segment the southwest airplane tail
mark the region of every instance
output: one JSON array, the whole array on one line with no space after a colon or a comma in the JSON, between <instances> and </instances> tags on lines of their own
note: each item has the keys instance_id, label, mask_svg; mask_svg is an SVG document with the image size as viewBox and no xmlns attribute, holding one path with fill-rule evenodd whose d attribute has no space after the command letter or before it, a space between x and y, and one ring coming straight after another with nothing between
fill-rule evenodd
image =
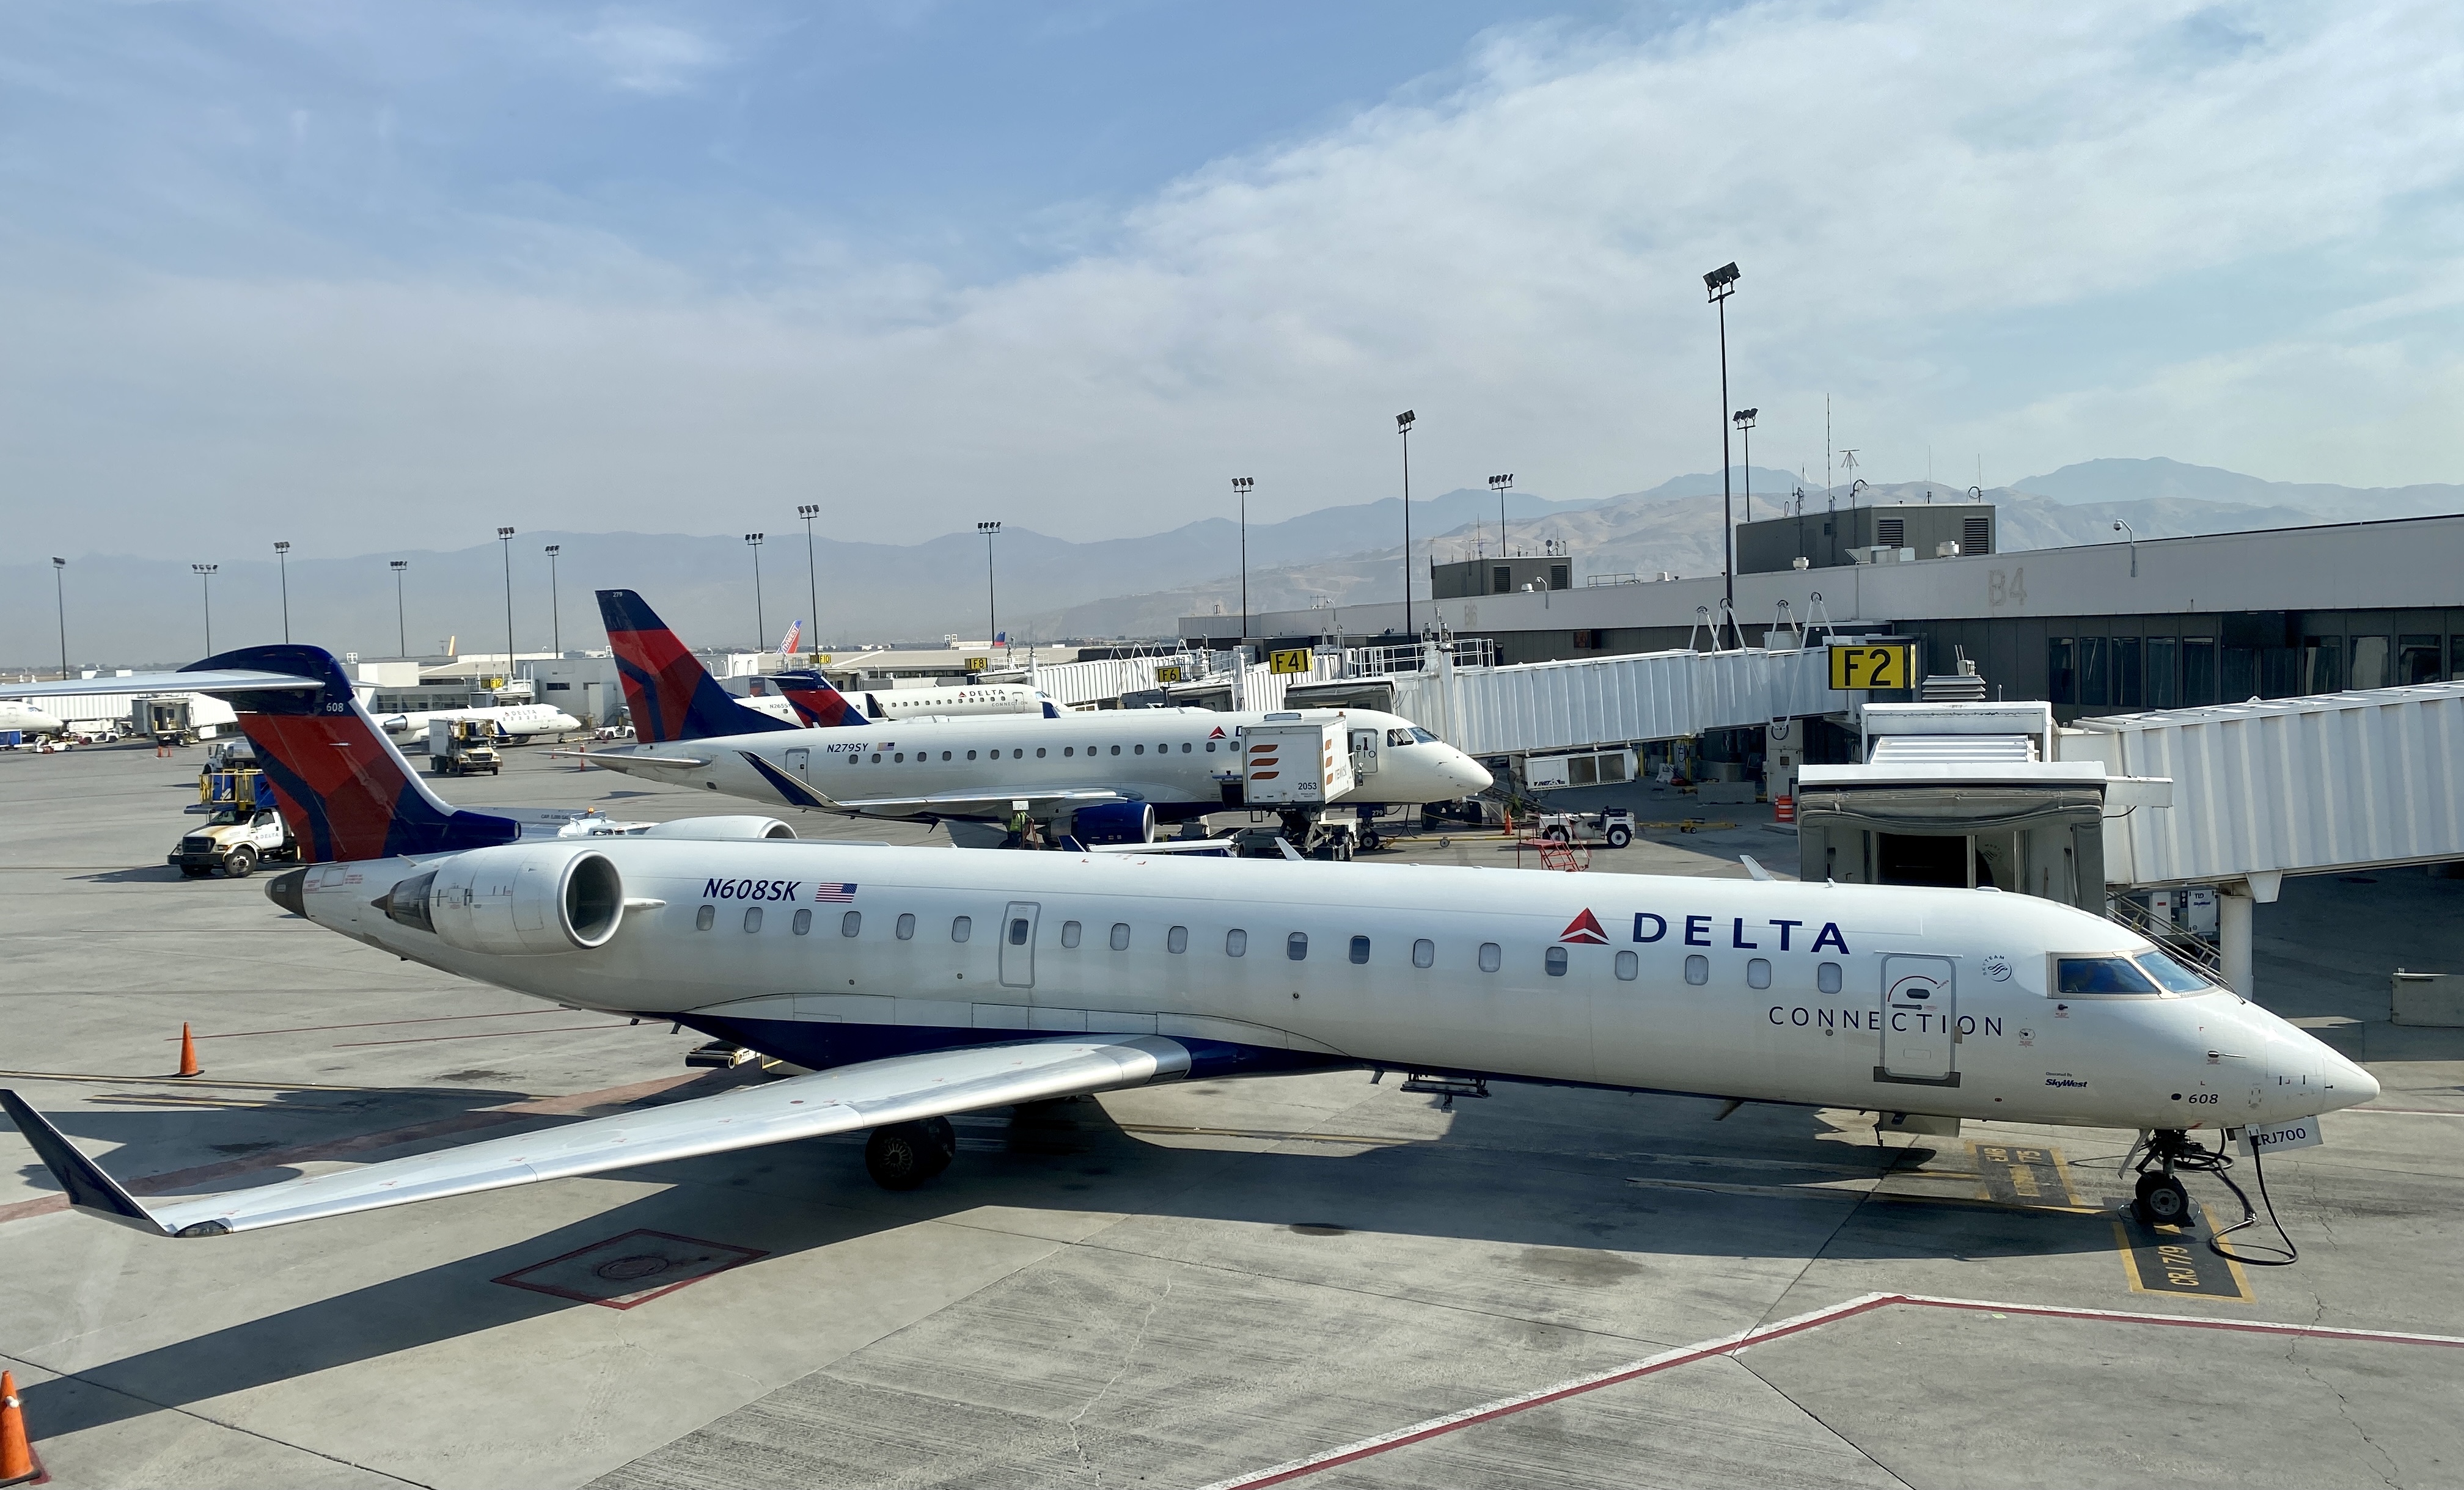
<instances>
[{"instance_id":1,"label":"southwest airplane tail","mask_svg":"<svg viewBox=\"0 0 2464 1490\"><path fill-rule=\"evenodd\" d=\"M604 590L596 592L638 741L655 744L794 729L797 725L749 707L727 692L635 591Z\"/></svg>"},{"instance_id":2,"label":"southwest airplane tail","mask_svg":"<svg viewBox=\"0 0 2464 1490\"><path fill-rule=\"evenodd\" d=\"M294 685L257 685L215 691L231 703L275 794L278 806L300 843L302 863L318 864L451 852L509 843L522 835L515 819L453 808L431 794L359 703L348 678L330 652L308 646L280 645L237 648L192 664L182 672L250 670L288 674L299 680Z\"/></svg>"},{"instance_id":3,"label":"southwest airplane tail","mask_svg":"<svg viewBox=\"0 0 2464 1490\"><path fill-rule=\"evenodd\" d=\"M872 722L856 704L835 689L819 669L781 671L769 680L794 710L804 726L819 728L860 726Z\"/></svg>"}]
</instances>

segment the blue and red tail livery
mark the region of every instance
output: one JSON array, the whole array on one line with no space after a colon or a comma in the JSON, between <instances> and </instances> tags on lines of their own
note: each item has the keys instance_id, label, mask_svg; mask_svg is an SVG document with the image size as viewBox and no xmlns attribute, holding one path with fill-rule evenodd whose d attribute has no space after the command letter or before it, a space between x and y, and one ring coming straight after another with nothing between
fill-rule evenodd
<instances>
[{"instance_id":1,"label":"blue and red tail livery","mask_svg":"<svg viewBox=\"0 0 2464 1490\"><path fill-rule=\"evenodd\" d=\"M768 680L789 703L804 726L825 728L865 725L871 722L858 706L834 688L818 668L778 672Z\"/></svg>"},{"instance_id":2,"label":"blue and red tail livery","mask_svg":"<svg viewBox=\"0 0 2464 1490\"><path fill-rule=\"evenodd\" d=\"M666 743L794 729L788 721L749 708L728 693L637 593L626 589L596 592L637 739L646 743Z\"/></svg>"},{"instance_id":3,"label":"blue and red tail livery","mask_svg":"<svg viewBox=\"0 0 2464 1490\"><path fill-rule=\"evenodd\" d=\"M286 673L316 682L312 689L225 691L274 789L279 809L299 842L302 861L311 864L451 852L511 842L520 836L520 825L512 819L454 808L433 796L358 703L349 680L331 654L314 646L284 645L239 648L192 664L182 671L256 670Z\"/></svg>"}]
</instances>

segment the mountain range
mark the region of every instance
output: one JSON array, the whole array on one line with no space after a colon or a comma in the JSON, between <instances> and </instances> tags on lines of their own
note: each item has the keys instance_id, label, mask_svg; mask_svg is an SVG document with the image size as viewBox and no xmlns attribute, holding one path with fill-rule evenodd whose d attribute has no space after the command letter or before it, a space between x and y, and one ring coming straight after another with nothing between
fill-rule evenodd
<instances>
[{"instance_id":1,"label":"mountain range","mask_svg":"<svg viewBox=\"0 0 2464 1490\"><path fill-rule=\"evenodd\" d=\"M1149 536L1077 542L1014 527L993 539L994 595L986 597L985 540L958 533L913 545L862 544L814 533L809 573L801 534L773 534L759 552L760 589L757 603L753 554L738 537L547 531L452 551L409 550L342 559L292 558L287 569L291 634L299 640L372 656L503 647L509 587L515 643L523 651L605 646L591 589L637 588L689 642L698 646L773 645L793 619L823 647L986 634L988 603L1016 641L1172 636L1179 616L1241 608L1239 524L1213 516ZM206 650L206 585L211 584L212 643L219 648L282 639L283 572L275 562L225 559L209 581L171 562L99 557L75 559L55 578L42 561L0 565L0 655L12 669L58 667L57 608L65 608L71 665L142 666L189 661ZM2115 540L2116 519L2141 538L2464 511L2464 485L2368 489L2277 482L2160 459L2088 461L1991 490L2005 551ZM1571 546L1579 575L1718 572L1720 474L1695 472L1609 498L1559 500L1507 493L1508 543L1522 550L1554 538ZM1401 583L1401 503L1391 496L1248 528L1249 604L1256 611L1395 599ZM1490 491L1461 489L1412 502L1415 568L1496 550L1499 500ZM1736 470L1735 515L1772 516L1796 482L1788 471ZM1856 500L1962 500L1964 490L1920 482L1867 485ZM406 560L397 613L394 560Z\"/></svg>"}]
</instances>

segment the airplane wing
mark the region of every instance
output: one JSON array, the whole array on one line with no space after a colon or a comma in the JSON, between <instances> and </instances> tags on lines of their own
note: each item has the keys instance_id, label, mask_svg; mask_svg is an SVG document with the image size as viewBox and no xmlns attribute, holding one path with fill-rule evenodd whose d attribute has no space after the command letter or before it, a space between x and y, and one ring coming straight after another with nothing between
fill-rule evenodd
<instances>
[{"instance_id":1,"label":"airplane wing","mask_svg":"<svg viewBox=\"0 0 2464 1490\"><path fill-rule=\"evenodd\" d=\"M208 692L282 690L312 690L324 687L324 680L283 673L238 669L207 671L142 673L128 675L64 680L46 683L0 683L0 695L14 699L164 692Z\"/></svg>"},{"instance_id":2,"label":"airplane wing","mask_svg":"<svg viewBox=\"0 0 2464 1490\"><path fill-rule=\"evenodd\" d=\"M77 1208L139 1230L182 1238L210 1237L418 1201L639 1166L990 1107L1115 1089L1184 1077L1192 1062L1184 1045L1157 1036L1035 1041L935 1052L865 1063L660 1107L246 1190L142 1205L13 1091L0 1090L0 1104Z\"/></svg>"},{"instance_id":3,"label":"airplane wing","mask_svg":"<svg viewBox=\"0 0 2464 1490\"><path fill-rule=\"evenodd\" d=\"M752 751L738 751L739 756L791 806L817 810L901 815L942 814L951 816L1000 815L1018 810L1055 805L1088 805L1126 800L1122 794L1109 788L1036 788L1013 790L975 790L907 797L841 800L830 798Z\"/></svg>"},{"instance_id":4,"label":"airplane wing","mask_svg":"<svg viewBox=\"0 0 2464 1490\"><path fill-rule=\"evenodd\" d=\"M637 765L666 768L698 769L709 765L709 758L673 755L658 756L628 754L612 751L554 750L549 753L551 758L566 757L582 759L590 765L626 772Z\"/></svg>"}]
</instances>

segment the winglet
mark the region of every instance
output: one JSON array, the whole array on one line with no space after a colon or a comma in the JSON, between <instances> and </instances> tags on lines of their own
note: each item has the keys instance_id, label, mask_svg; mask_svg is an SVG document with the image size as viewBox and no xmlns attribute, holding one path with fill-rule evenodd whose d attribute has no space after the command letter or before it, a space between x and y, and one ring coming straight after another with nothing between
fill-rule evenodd
<instances>
[{"instance_id":1,"label":"winglet","mask_svg":"<svg viewBox=\"0 0 2464 1490\"><path fill-rule=\"evenodd\" d=\"M158 1236L170 1235L120 1184L74 1147L54 1126L11 1090L0 1089L0 1106L64 1191L74 1208Z\"/></svg>"},{"instance_id":2,"label":"winglet","mask_svg":"<svg viewBox=\"0 0 2464 1490\"><path fill-rule=\"evenodd\" d=\"M1752 880L1766 882L1772 881L1774 877L1750 855L1740 853L1739 858Z\"/></svg>"}]
</instances>

